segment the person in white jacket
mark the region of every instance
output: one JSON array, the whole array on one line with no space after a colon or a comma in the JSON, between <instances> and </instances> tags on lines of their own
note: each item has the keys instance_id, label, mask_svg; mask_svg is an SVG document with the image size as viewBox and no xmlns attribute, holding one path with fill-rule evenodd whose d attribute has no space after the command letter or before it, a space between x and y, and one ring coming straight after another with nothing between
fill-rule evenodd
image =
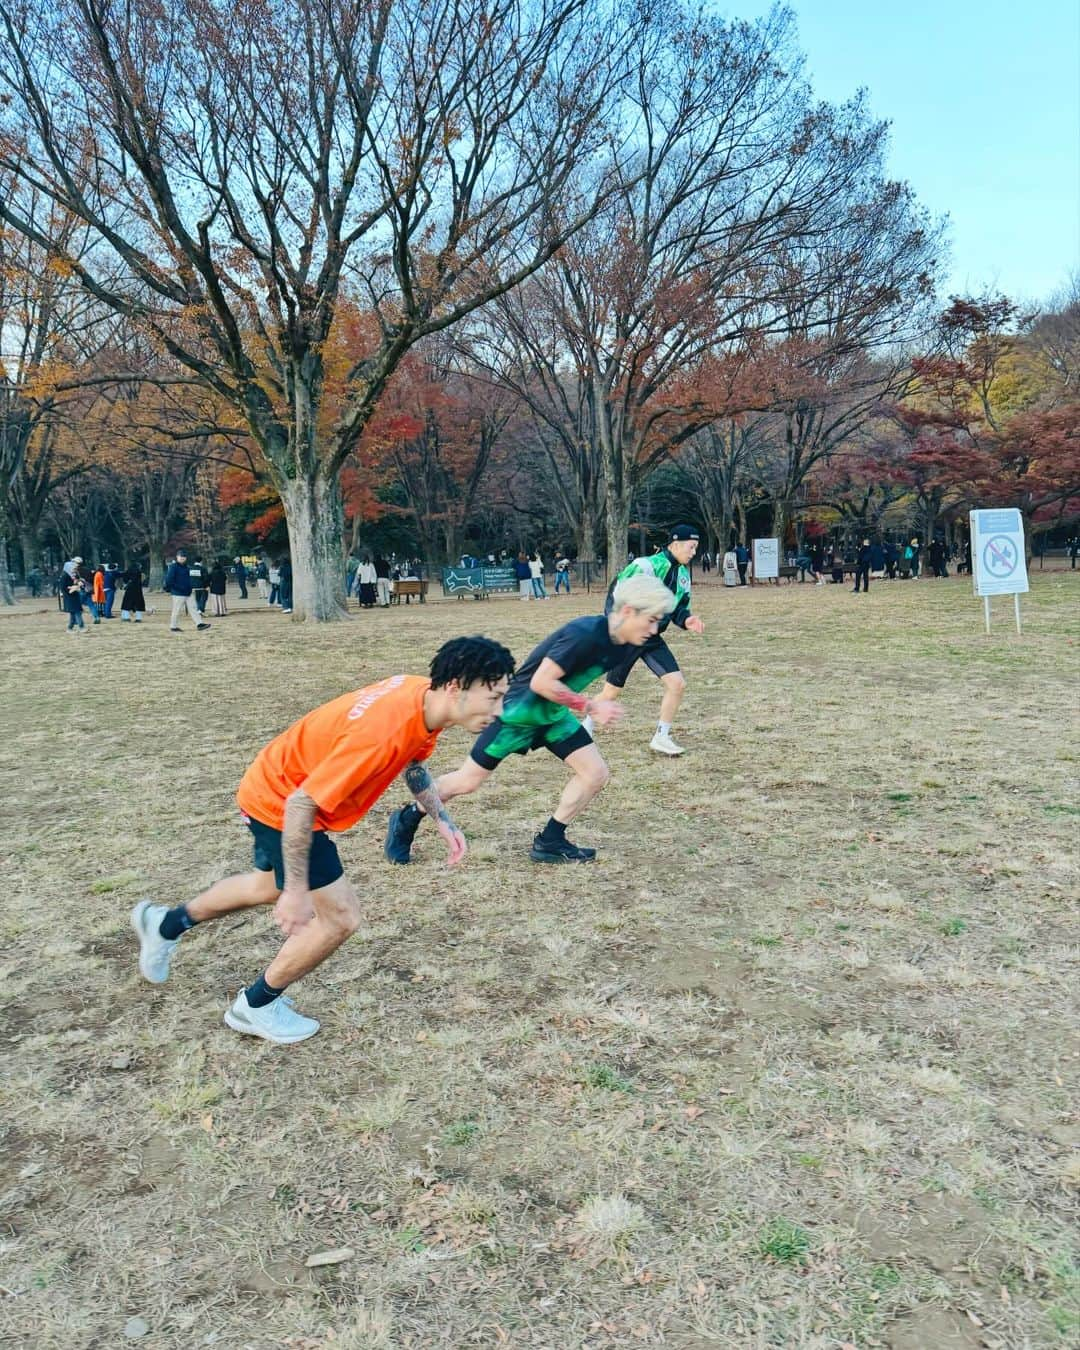
<instances>
[{"instance_id":1,"label":"person in white jacket","mask_svg":"<svg viewBox=\"0 0 1080 1350\"><path fill-rule=\"evenodd\" d=\"M548 598L544 583L544 565L540 553L536 551L529 560L529 567L531 578L531 585L532 595L538 599Z\"/></svg>"},{"instance_id":2,"label":"person in white jacket","mask_svg":"<svg viewBox=\"0 0 1080 1350\"><path fill-rule=\"evenodd\" d=\"M375 607L377 594L377 575L373 562L366 557L358 565L355 584L358 601L361 607L368 608Z\"/></svg>"}]
</instances>

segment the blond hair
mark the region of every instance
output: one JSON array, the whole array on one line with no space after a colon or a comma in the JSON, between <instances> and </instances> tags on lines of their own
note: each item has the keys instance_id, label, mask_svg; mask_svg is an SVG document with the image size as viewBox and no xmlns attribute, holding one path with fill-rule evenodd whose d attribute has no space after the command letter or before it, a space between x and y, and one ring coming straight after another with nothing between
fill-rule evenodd
<instances>
[{"instance_id":1,"label":"blond hair","mask_svg":"<svg viewBox=\"0 0 1080 1350\"><path fill-rule=\"evenodd\" d=\"M612 595L613 610L617 611L627 605L640 612L659 616L669 614L676 606L675 596L659 578L652 574L636 573L617 582Z\"/></svg>"}]
</instances>

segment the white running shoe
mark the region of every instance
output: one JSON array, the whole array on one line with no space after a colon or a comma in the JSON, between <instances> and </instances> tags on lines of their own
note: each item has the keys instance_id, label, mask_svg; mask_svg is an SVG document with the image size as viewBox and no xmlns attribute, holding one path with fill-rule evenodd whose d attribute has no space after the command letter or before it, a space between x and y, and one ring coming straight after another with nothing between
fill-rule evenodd
<instances>
[{"instance_id":1,"label":"white running shoe","mask_svg":"<svg viewBox=\"0 0 1080 1350\"><path fill-rule=\"evenodd\" d=\"M582 727L590 736L594 736L594 723L591 716L587 716L581 723Z\"/></svg>"},{"instance_id":2,"label":"white running shoe","mask_svg":"<svg viewBox=\"0 0 1080 1350\"><path fill-rule=\"evenodd\" d=\"M684 749L675 742L669 733L662 733L657 730L650 743L650 750L669 756L677 756L684 753Z\"/></svg>"},{"instance_id":3,"label":"white running shoe","mask_svg":"<svg viewBox=\"0 0 1080 1350\"><path fill-rule=\"evenodd\" d=\"M168 940L161 937L159 930L161 922L168 911L165 906L152 904L149 900L142 900L134 908L131 915L131 924L140 940L139 971L148 982L161 985L168 980L170 961L180 939Z\"/></svg>"},{"instance_id":4,"label":"white running shoe","mask_svg":"<svg viewBox=\"0 0 1080 1350\"><path fill-rule=\"evenodd\" d=\"M234 1002L224 1016L225 1024L239 1032L259 1037L277 1044L290 1044L302 1041L316 1034L320 1029L320 1023L315 1019L306 1017L298 1013L289 997L282 995L261 1008L251 1008L248 1003L245 990L241 990Z\"/></svg>"}]
</instances>

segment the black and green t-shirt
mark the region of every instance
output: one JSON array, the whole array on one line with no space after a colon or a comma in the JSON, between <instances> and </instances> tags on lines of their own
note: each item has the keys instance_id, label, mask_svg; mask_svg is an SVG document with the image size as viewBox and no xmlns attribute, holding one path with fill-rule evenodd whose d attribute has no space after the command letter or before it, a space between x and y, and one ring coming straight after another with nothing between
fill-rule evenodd
<instances>
[{"instance_id":1,"label":"black and green t-shirt","mask_svg":"<svg viewBox=\"0 0 1080 1350\"><path fill-rule=\"evenodd\" d=\"M675 606L672 612L662 617L659 622L658 633L663 633L672 622L683 629L690 611L691 578L689 568L684 564L680 564L668 550L664 549L655 554L637 558L621 571L609 587L605 604L605 612L610 613L613 607L613 596L615 585L620 581L635 575L652 575L660 578L675 597Z\"/></svg>"},{"instance_id":2,"label":"black and green t-shirt","mask_svg":"<svg viewBox=\"0 0 1080 1350\"><path fill-rule=\"evenodd\" d=\"M541 698L529 688L530 681L545 658L551 658L563 671L562 682L576 692L581 692L602 675L625 660L629 647L611 641L607 616L583 616L571 621L548 636L532 651L515 673L504 701L502 720L507 723L540 725L558 720L566 711L562 706Z\"/></svg>"}]
</instances>

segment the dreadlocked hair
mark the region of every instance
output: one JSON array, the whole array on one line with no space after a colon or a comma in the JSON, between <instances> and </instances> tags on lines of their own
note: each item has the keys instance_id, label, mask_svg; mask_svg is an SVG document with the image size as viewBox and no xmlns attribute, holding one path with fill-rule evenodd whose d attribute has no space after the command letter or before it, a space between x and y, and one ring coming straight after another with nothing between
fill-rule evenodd
<instances>
[{"instance_id":1,"label":"dreadlocked hair","mask_svg":"<svg viewBox=\"0 0 1080 1350\"><path fill-rule=\"evenodd\" d=\"M492 686L504 677L512 677L515 667L514 657L506 647L486 637L476 636L455 638L442 645L433 658L430 668L431 685L434 690L456 681L462 689L467 689L477 682Z\"/></svg>"}]
</instances>

